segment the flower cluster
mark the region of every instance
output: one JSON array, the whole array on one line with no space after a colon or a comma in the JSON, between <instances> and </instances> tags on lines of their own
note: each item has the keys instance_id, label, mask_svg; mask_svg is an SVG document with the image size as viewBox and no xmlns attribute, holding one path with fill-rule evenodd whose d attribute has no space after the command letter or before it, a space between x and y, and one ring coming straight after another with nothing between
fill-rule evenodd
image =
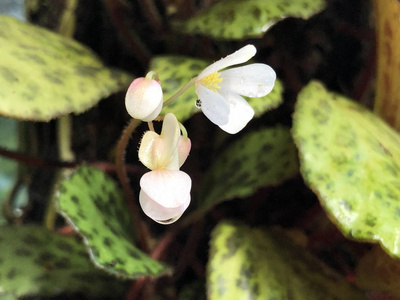
<instances>
[{"instance_id":1,"label":"flower cluster","mask_svg":"<svg viewBox=\"0 0 400 300\"><path fill-rule=\"evenodd\" d=\"M141 190L139 197L140 204L145 214L157 222L164 224L168 224L177 220L189 206L190 200L191 178L185 173L179 170L188 156L191 147L191 143L190 139L181 135L179 124L175 116L171 112L165 116L160 136L152 131L146 132L142 139L139 150L139 160L152 171L144 174L140 181Z\"/></svg>"},{"instance_id":2,"label":"flower cluster","mask_svg":"<svg viewBox=\"0 0 400 300\"><path fill-rule=\"evenodd\" d=\"M171 112L164 117L161 134L157 134L152 128L143 135L139 150L139 160L151 171L143 175L140 181L141 190L139 197L140 204L145 214L157 222L163 224L169 224L179 219L190 203L191 178L180 169L189 154L191 143L183 126ZM263 97L271 91L275 83L276 75L273 69L267 65L258 63L227 69L226 68L246 62L256 54L256 48L252 45L248 45L212 64L206 68L192 81L195 85L199 104L205 116L212 122L228 133L235 134L244 128L254 115L254 110L242 96L253 97ZM134 79L126 94L125 102L127 111L133 118L149 122L158 117L164 104L169 103L172 99L163 102L163 95L161 86L154 72L150 72L143 78ZM178 95L185 90L189 85L176 94Z\"/></svg>"}]
</instances>

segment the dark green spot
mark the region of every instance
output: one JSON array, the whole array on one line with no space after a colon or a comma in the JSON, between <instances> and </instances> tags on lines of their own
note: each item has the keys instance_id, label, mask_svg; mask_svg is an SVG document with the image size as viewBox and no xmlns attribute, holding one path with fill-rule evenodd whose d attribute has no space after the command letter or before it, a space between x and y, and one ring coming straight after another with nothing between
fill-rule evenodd
<instances>
[{"instance_id":1,"label":"dark green spot","mask_svg":"<svg viewBox=\"0 0 400 300\"><path fill-rule=\"evenodd\" d=\"M12 268L7 274L6 277L11 280L14 279L17 274L17 272L16 268Z\"/></svg>"},{"instance_id":2,"label":"dark green spot","mask_svg":"<svg viewBox=\"0 0 400 300\"><path fill-rule=\"evenodd\" d=\"M24 248L16 248L14 252L16 256L30 256L32 253L33 252L28 249Z\"/></svg>"}]
</instances>

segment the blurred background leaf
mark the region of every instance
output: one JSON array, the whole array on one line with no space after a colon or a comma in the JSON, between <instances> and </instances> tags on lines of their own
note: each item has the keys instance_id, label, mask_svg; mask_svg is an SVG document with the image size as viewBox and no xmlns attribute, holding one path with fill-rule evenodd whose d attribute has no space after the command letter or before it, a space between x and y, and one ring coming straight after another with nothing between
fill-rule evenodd
<instances>
[{"instance_id":1,"label":"blurred background leaf","mask_svg":"<svg viewBox=\"0 0 400 300\"><path fill-rule=\"evenodd\" d=\"M23 120L46 121L70 113L81 113L90 108L103 98L115 92L126 88L133 77L125 72L106 68L95 54L89 49L70 39L65 38L39 27L21 22L9 17L0 15L0 39L2 58L0 65L0 97L2 101L0 112L3 116L11 117Z\"/></svg>"},{"instance_id":2,"label":"blurred background leaf","mask_svg":"<svg viewBox=\"0 0 400 300\"><path fill-rule=\"evenodd\" d=\"M108 274L98 269L90 262L89 257L84 245L74 236L64 236L51 232L40 226L6 226L0 228L1 249L0 254L0 294L9 293L17 297L30 296L53 296L61 294L80 295L87 297L108 297L112 298L122 294L126 288L124 283L114 278Z\"/></svg>"},{"instance_id":3,"label":"blurred background leaf","mask_svg":"<svg viewBox=\"0 0 400 300\"><path fill-rule=\"evenodd\" d=\"M210 257L207 267L207 284L208 298L221 300L226 299L339 299L345 300L366 299L361 293L351 286L341 277L304 250L290 242L283 230L263 230L259 228L252 228L246 225L234 222L222 221L213 231L210 243Z\"/></svg>"},{"instance_id":4,"label":"blurred background leaf","mask_svg":"<svg viewBox=\"0 0 400 300\"><path fill-rule=\"evenodd\" d=\"M319 0L315 1L309 0L291 0L283 2L279 0L271 0L267 1L261 0L223 0L217 2L200 13L192 17L186 21L181 21L174 24L176 29L187 34L202 34L216 39L237 40L248 38L261 37L273 25L283 19L290 17L297 17L306 19L319 12L325 7L325 0Z\"/></svg>"}]
</instances>

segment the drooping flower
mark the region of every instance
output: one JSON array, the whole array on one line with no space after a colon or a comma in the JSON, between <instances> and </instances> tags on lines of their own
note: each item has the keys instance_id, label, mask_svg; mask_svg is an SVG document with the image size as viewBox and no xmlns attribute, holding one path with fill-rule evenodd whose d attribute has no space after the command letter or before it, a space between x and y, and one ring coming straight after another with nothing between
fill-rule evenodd
<instances>
[{"instance_id":1,"label":"drooping flower","mask_svg":"<svg viewBox=\"0 0 400 300\"><path fill-rule=\"evenodd\" d=\"M191 178L184 172L179 170L186 159L189 153L191 145L190 139L181 135L179 124L175 116L171 112L165 116L160 135L152 131L146 132L142 139L139 150L139 160L147 167L152 170L142 176L140 183L141 189L139 197L139 201L144 213L155 221L162 224L169 224L175 222L184 212L187 208L190 202Z\"/></svg>"},{"instance_id":2,"label":"drooping flower","mask_svg":"<svg viewBox=\"0 0 400 300\"><path fill-rule=\"evenodd\" d=\"M235 52L215 62L203 70L197 77L195 82L196 88L196 92L201 103L201 108L206 117L212 122L228 133L234 134L243 129L246 125L254 116L254 110L241 95L253 98L262 97L268 94L273 88L276 79L276 75L273 69L269 65L259 63L223 70L228 67L246 62L256 54L256 48L252 45L247 45Z\"/></svg>"},{"instance_id":3,"label":"drooping flower","mask_svg":"<svg viewBox=\"0 0 400 300\"><path fill-rule=\"evenodd\" d=\"M125 104L127 111L133 118L138 119L144 121L151 121L155 119L159 114L162 108L163 104L163 95L161 86L159 82L151 78L153 73L149 72L150 76L143 77L135 79L128 88L125 99Z\"/></svg>"}]
</instances>

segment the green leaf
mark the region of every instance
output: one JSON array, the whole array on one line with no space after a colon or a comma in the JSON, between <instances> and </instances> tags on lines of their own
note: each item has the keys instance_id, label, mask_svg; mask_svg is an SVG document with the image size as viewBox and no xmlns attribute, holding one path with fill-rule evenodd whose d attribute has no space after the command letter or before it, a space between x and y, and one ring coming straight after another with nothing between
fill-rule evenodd
<instances>
[{"instance_id":1,"label":"green leaf","mask_svg":"<svg viewBox=\"0 0 400 300\"><path fill-rule=\"evenodd\" d=\"M99 59L92 51L76 42L39 27L21 22L6 16L0 16L0 51L1 55L0 66L0 114L6 116L23 120L46 121L70 113L81 113L95 105L98 101L114 92L126 88L133 77L123 72L106 68Z\"/></svg>"},{"instance_id":2,"label":"green leaf","mask_svg":"<svg viewBox=\"0 0 400 300\"><path fill-rule=\"evenodd\" d=\"M317 82L311 82L299 94L294 116L293 136L300 153L301 172L306 182L318 196L322 205L330 217L347 237L364 241L373 241L381 243L390 253L400 257L400 136L380 119L358 104L349 100L344 97L326 90L323 85Z\"/></svg>"},{"instance_id":3,"label":"green leaf","mask_svg":"<svg viewBox=\"0 0 400 300\"><path fill-rule=\"evenodd\" d=\"M128 278L137 278L143 276L159 276L165 274L168 270L164 265L152 259L135 247L132 237L133 231L130 214L122 195L114 180L100 170L87 166L82 166L68 178L59 185L58 209L83 237L89 248L91 257L96 265L116 275Z\"/></svg>"},{"instance_id":4,"label":"green leaf","mask_svg":"<svg viewBox=\"0 0 400 300\"><path fill-rule=\"evenodd\" d=\"M197 76L202 70L210 64L209 61L182 56L159 56L152 59L150 66L150 70L157 72L161 81L165 100L169 98L193 78ZM201 111L195 105L197 97L194 86L193 86L182 95L162 110L161 114L164 115L170 112L174 113L179 121L183 122L188 119L194 114ZM271 93L266 96L259 98L246 98L255 111L255 115L258 116L271 109L275 108L281 104L283 99L282 96L283 88L281 82L277 80L274 88Z\"/></svg>"},{"instance_id":5,"label":"green leaf","mask_svg":"<svg viewBox=\"0 0 400 300\"><path fill-rule=\"evenodd\" d=\"M276 0L223 0L218 2L186 21L180 21L173 24L176 30L189 34L199 34L208 36L215 39L236 40L257 37L262 37L266 31L279 21L288 17L294 17L307 19L319 12L325 7L325 0L290 0L286 1Z\"/></svg>"},{"instance_id":6,"label":"green leaf","mask_svg":"<svg viewBox=\"0 0 400 300\"><path fill-rule=\"evenodd\" d=\"M2 226L0 230L1 249L0 254L0 294L11 294L18 297L35 295L52 296L63 293L74 294L78 293L91 297L101 297L114 296L123 293L124 285L104 272L94 267L90 260L84 245L77 238L70 236L63 236L49 231L42 227L36 226Z\"/></svg>"},{"instance_id":7,"label":"green leaf","mask_svg":"<svg viewBox=\"0 0 400 300\"><path fill-rule=\"evenodd\" d=\"M202 206L208 207L223 201L238 197L245 197L251 195L260 187L279 184L285 180L297 174L298 170L297 152L288 129L281 127L275 127L261 130L247 135L237 141L228 147L224 153L217 157L213 164L205 176L205 180L202 186L203 195L199 198L203 201Z\"/></svg>"},{"instance_id":8,"label":"green leaf","mask_svg":"<svg viewBox=\"0 0 400 300\"><path fill-rule=\"evenodd\" d=\"M364 299L361 293L352 287L342 278L303 249L292 244L281 230L264 230L230 222L222 222L213 231L210 244L210 257L207 268L207 285L208 299L212 300L237 299L291 299L295 300L322 299L340 299L347 300Z\"/></svg>"}]
</instances>

